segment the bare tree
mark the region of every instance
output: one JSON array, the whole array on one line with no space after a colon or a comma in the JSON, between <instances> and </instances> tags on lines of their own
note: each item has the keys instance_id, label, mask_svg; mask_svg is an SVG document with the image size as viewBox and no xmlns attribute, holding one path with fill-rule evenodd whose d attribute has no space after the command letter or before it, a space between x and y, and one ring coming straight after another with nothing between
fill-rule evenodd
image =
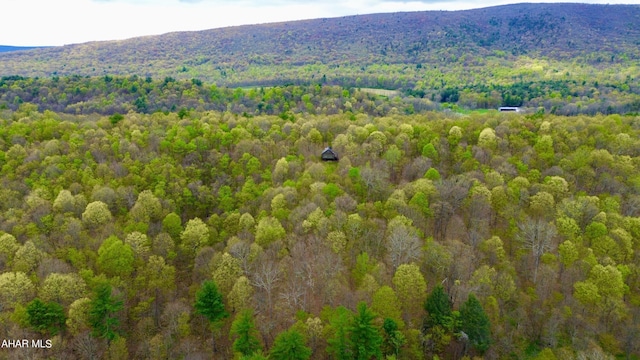
<instances>
[{"instance_id":1,"label":"bare tree","mask_svg":"<svg viewBox=\"0 0 640 360\"><path fill-rule=\"evenodd\" d=\"M321 311L322 307L328 304L334 304L339 293L340 284L339 279L343 270L342 259L331 248L325 240L315 235L299 238L290 248L290 256L282 260L279 267L282 277L277 289L280 302L275 308L289 310L293 314L299 310L315 313Z\"/></svg>"},{"instance_id":2,"label":"bare tree","mask_svg":"<svg viewBox=\"0 0 640 360\"><path fill-rule=\"evenodd\" d=\"M87 359L96 359L100 358L100 347L97 339L91 336L91 334L87 331L77 336L74 340L74 347L76 352L80 358Z\"/></svg>"},{"instance_id":3,"label":"bare tree","mask_svg":"<svg viewBox=\"0 0 640 360\"><path fill-rule=\"evenodd\" d=\"M235 242L229 246L228 252L235 258L239 259L241 261L241 265L244 272L247 273L249 269L250 260L251 254L251 244L245 241L241 240L236 242Z\"/></svg>"},{"instance_id":4,"label":"bare tree","mask_svg":"<svg viewBox=\"0 0 640 360\"><path fill-rule=\"evenodd\" d=\"M446 235L447 227L451 218L460 207L467 196L472 183L462 176L456 176L439 181L436 185L438 193L438 200L432 204L431 209L433 213L434 223L434 236L436 240L443 240Z\"/></svg>"},{"instance_id":5,"label":"bare tree","mask_svg":"<svg viewBox=\"0 0 640 360\"><path fill-rule=\"evenodd\" d=\"M372 200L383 200L388 194L390 189L389 184L389 167L387 163L383 161L379 161L371 165L367 164L361 171L361 178L367 190L369 199Z\"/></svg>"},{"instance_id":6,"label":"bare tree","mask_svg":"<svg viewBox=\"0 0 640 360\"><path fill-rule=\"evenodd\" d=\"M281 271L278 264L275 259L275 256L270 256L270 252L265 252L257 260L251 272L251 279L252 285L264 293L264 301L267 301L264 305L268 319L271 318L273 310L273 295L277 285L281 278Z\"/></svg>"},{"instance_id":7,"label":"bare tree","mask_svg":"<svg viewBox=\"0 0 640 360\"><path fill-rule=\"evenodd\" d=\"M552 242L557 232L554 225L542 219L533 219L529 218L524 222L519 224L518 227L520 231L518 237L525 249L530 250L534 261L534 267L533 278L534 284L537 280L537 272L541 256L552 248Z\"/></svg>"},{"instance_id":8,"label":"bare tree","mask_svg":"<svg viewBox=\"0 0 640 360\"><path fill-rule=\"evenodd\" d=\"M403 223L396 223L392 220L387 232L387 257L394 273L399 265L420 260L422 253L422 243L418 235L417 231L413 226Z\"/></svg>"},{"instance_id":9,"label":"bare tree","mask_svg":"<svg viewBox=\"0 0 640 360\"><path fill-rule=\"evenodd\" d=\"M279 295L279 297L291 311L295 311L299 309L307 309L307 304L305 294L305 290L303 285L298 276L294 272L293 276L289 276L286 281Z\"/></svg>"}]
</instances>

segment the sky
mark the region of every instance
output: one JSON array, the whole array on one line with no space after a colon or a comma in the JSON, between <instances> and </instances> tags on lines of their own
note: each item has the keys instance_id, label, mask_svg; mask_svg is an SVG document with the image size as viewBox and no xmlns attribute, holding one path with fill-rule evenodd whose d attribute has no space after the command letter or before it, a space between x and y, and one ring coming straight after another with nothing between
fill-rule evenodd
<instances>
[{"instance_id":1,"label":"sky","mask_svg":"<svg viewBox=\"0 0 640 360\"><path fill-rule=\"evenodd\" d=\"M93 41L118 40L141 36L165 34L169 32L203 30L231 26L296 20L406 11L447 10L460 10L522 2L571 2L613 4L640 4L640 0L528 0L417 0L413 1L397 0L228 0L2 0L0 23L0 45L23 46L56 46Z\"/></svg>"}]
</instances>

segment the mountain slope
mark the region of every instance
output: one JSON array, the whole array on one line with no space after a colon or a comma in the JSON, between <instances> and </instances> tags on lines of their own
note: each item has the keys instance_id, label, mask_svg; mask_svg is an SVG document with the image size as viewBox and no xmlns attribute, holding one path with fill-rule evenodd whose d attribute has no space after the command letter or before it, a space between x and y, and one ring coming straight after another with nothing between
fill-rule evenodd
<instances>
[{"instance_id":1,"label":"mountain slope","mask_svg":"<svg viewBox=\"0 0 640 360\"><path fill-rule=\"evenodd\" d=\"M623 5L549 4L518 4L473 10L448 12L437 11L368 15L233 27L194 32L179 32L119 41L95 42L15 53L0 54L0 75L44 76L77 74L82 75L133 74L157 77L198 78L226 85L240 85L263 80L275 82L304 78L306 73L320 74L342 66L361 68L374 64L432 64L445 67L458 62L462 56L484 57L499 54L513 59L520 55L565 60L580 57L592 62L611 61L621 57L634 59L640 57L640 6ZM350 82L356 78L352 71L333 74L337 80L347 77Z\"/></svg>"}]
</instances>

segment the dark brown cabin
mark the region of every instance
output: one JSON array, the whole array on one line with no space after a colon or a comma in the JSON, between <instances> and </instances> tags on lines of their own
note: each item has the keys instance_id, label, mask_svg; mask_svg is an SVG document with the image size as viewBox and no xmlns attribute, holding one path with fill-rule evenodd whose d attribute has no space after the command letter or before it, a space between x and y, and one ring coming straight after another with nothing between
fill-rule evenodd
<instances>
[{"instance_id":1,"label":"dark brown cabin","mask_svg":"<svg viewBox=\"0 0 640 360\"><path fill-rule=\"evenodd\" d=\"M321 159L324 161L338 161L339 159L337 153L334 151L333 151L331 147L326 147L328 148L325 148L321 155Z\"/></svg>"}]
</instances>

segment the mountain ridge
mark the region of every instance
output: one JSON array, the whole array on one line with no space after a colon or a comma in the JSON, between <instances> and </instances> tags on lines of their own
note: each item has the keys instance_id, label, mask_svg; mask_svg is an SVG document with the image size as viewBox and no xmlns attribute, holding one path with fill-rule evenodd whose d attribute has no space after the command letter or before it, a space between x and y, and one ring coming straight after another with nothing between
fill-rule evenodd
<instances>
[{"instance_id":1,"label":"mountain ridge","mask_svg":"<svg viewBox=\"0 0 640 360\"><path fill-rule=\"evenodd\" d=\"M132 74L157 77L196 78L225 85L245 85L256 79L276 83L303 77L301 67L321 65L323 69L343 66L364 67L377 64L394 64L447 66L466 56L485 57L497 55L512 59L523 55L563 60L581 58L590 62L613 61L618 57L640 58L640 5L602 5L569 3L551 4L522 3L469 10L408 12L362 15L226 27L199 31L177 32L120 40L92 42L14 53L0 54L0 75L42 76L61 75L100 76L106 74L123 75ZM269 71L280 74L281 78L275 78ZM322 76L321 71L315 71L314 75Z\"/></svg>"}]
</instances>

